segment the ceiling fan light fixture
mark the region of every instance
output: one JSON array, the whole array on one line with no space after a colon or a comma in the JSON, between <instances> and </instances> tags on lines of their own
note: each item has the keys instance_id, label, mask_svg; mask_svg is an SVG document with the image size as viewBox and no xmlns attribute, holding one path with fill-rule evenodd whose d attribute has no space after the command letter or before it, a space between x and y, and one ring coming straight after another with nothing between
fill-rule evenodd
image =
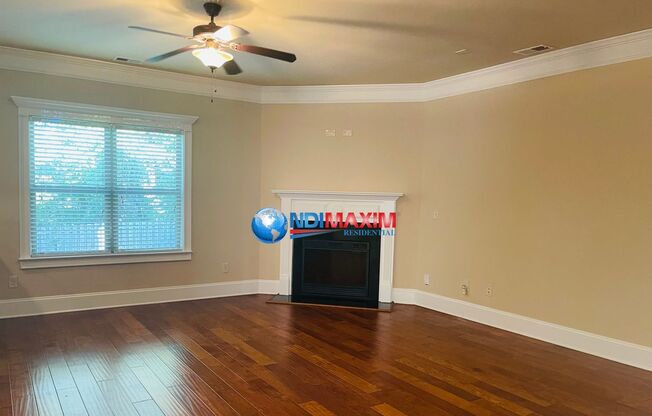
<instances>
[{"instance_id":1,"label":"ceiling fan light fixture","mask_svg":"<svg viewBox=\"0 0 652 416\"><path fill-rule=\"evenodd\" d=\"M204 47L206 48L197 49L192 52L193 56L200 60L204 65L210 68L219 68L223 66L226 62L233 60L233 55L213 47Z\"/></svg>"},{"instance_id":2,"label":"ceiling fan light fixture","mask_svg":"<svg viewBox=\"0 0 652 416\"><path fill-rule=\"evenodd\" d=\"M296 61L296 55L290 53L263 47L232 42L249 34L246 30L235 25L228 24L221 26L215 23L215 17L219 15L222 0L211 0L204 3L204 8L211 19L208 24L195 26L193 30L193 36L189 36L140 26L129 26L129 28L171 36L197 42L150 58L143 62L150 64L157 63L184 53L192 51L193 55L214 73L216 68L224 68L224 72L228 75L236 75L242 73L242 69L236 62L232 54L224 51L231 50L241 53L248 53L291 63Z\"/></svg>"}]
</instances>

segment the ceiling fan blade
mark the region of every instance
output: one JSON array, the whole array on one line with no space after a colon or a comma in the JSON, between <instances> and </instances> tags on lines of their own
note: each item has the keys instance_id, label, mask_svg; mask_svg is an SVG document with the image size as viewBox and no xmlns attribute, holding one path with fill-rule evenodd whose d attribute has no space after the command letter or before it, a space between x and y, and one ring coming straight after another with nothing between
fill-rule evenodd
<instances>
[{"instance_id":1,"label":"ceiling fan blade","mask_svg":"<svg viewBox=\"0 0 652 416\"><path fill-rule=\"evenodd\" d=\"M237 26L233 25L227 25L222 27L212 34L212 37L220 41L225 42L230 42L236 39L244 36L248 34L249 32Z\"/></svg>"},{"instance_id":2,"label":"ceiling fan blade","mask_svg":"<svg viewBox=\"0 0 652 416\"><path fill-rule=\"evenodd\" d=\"M161 34L173 36L182 38L187 39L191 38L191 37L175 33L158 30L139 26L128 26L128 28L133 29L151 32Z\"/></svg>"},{"instance_id":3,"label":"ceiling fan blade","mask_svg":"<svg viewBox=\"0 0 652 416\"><path fill-rule=\"evenodd\" d=\"M230 60L223 65L223 67L225 71L228 75L236 75L242 72L241 68L239 66L234 60Z\"/></svg>"},{"instance_id":4,"label":"ceiling fan blade","mask_svg":"<svg viewBox=\"0 0 652 416\"><path fill-rule=\"evenodd\" d=\"M182 53L187 52L191 50L203 47L203 45L191 45L178 49L147 59L145 62L151 63L155 63L160 61Z\"/></svg>"},{"instance_id":5,"label":"ceiling fan blade","mask_svg":"<svg viewBox=\"0 0 652 416\"><path fill-rule=\"evenodd\" d=\"M271 58L280 60L288 62L292 62L296 61L296 55L286 52L271 49L252 45L248 45L232 43L230 46L233 50L251 53L264 56Z\"/></svg>"}]
</instances>

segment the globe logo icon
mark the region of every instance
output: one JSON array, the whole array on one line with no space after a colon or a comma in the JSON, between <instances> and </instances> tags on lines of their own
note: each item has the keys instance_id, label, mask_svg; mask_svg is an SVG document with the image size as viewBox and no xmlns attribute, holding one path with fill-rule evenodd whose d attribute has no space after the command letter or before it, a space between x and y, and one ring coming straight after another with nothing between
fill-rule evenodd
<instances>
[{"instance_id":1,"label":"globe logo icon","mask_svg":"<svg viewBox=\"0 0 652 416\"><path fill-rule=\"evenodd\" d=\"M288 228L288 221L285 215L277 209L271 208L262 208L253 216L251 224L252 232L258 240L266 244L272 244L278 242L286 235Z\"/></svg>"}]
</instances>

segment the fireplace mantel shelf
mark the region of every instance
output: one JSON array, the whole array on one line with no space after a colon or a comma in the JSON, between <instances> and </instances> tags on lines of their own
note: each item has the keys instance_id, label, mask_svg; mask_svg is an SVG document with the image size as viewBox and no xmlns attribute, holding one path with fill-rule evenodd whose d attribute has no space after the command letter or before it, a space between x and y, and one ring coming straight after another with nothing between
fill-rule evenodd
<instances>
[{"instance_id":1,"label":"fireplace mantel shelf","mask_svg":"<svg viewBox=\"0 0 652 416\"><path fill-rule=\"evenodd\" d=\"M272 192L280 197L302 198L306 198L310 199L315 198L320 199L332 197L332 198L347 199L380 200L396 201L399 198L405 195L404 193L386 192L359 192L337 191L323 191L301 190L272 190Z\"/></svg>"}]
</instances>

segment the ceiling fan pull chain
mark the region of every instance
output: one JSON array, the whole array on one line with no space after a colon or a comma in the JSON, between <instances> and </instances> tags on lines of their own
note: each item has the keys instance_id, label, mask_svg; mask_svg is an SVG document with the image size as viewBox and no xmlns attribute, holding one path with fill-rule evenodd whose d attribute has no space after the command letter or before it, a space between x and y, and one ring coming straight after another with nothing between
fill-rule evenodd
<instances>
[{"instance_id":1,"label":"ceiling fan pull chain","mask_svg":"<svg viewBox=\"0 0 652 416\"><path fill-rule=\"evenodd\" d=\"M217 84L215 76L215 67L211 67L211 75L213 86L211 93L211 103L215 102L214 101L215 96L217 92L216 84L217 86Z\"/></svg>"}]
</instances>

